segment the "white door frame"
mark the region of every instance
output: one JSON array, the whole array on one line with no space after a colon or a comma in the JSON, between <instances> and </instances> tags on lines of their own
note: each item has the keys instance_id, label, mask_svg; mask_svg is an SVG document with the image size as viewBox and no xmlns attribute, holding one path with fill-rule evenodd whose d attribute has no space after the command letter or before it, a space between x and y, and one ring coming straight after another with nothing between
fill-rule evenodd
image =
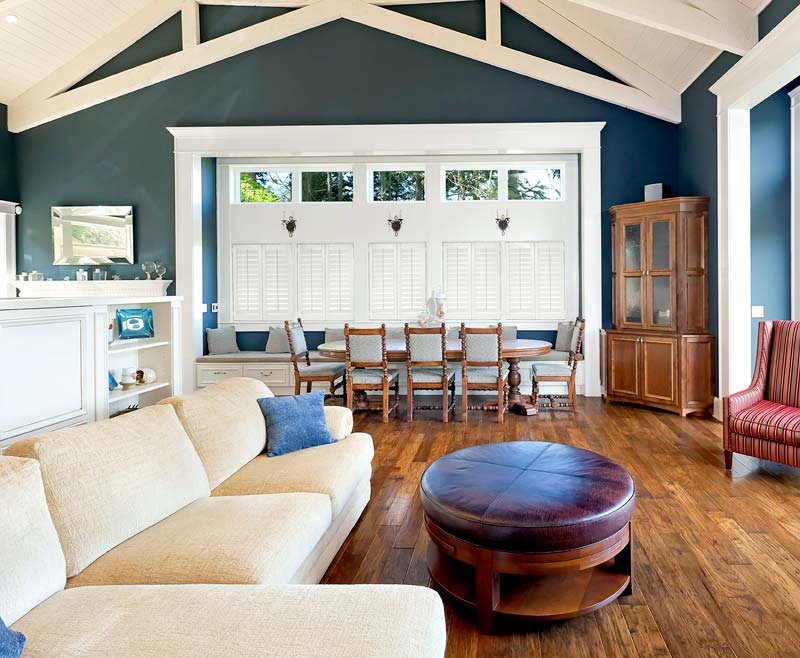
<instances>
[{"instance_id":1,"label":"white door frame","mask_svg":"<svg viewBox=\"0 0 800 658\"><path fill-rule=\"evenodd\" d=\"M789 15L709 89L718 97L718 167L719 323L718 342L720 397L745 389L751 380L751 273L750 250L750 110L800 75L800 6Z\"/></svg>"},{"instance_id":2,"label":"white door frame","mask_svg":"<svg viewBox=\"0 0 800 658\"><path fill-rule=\"evenodd\" d=\"M791 125L791 234L792 250L791 254L792 276L792 303L791 314L792 320L800 320L800 227L798 223L800 219L800 87L789 92L790 100Z\"/></svg>"},{"instance_id":3,"label":"white door frame","mask_svg":"<svg viewBox=\"0 0 800 658\"><path fill-rule=\"evenodd\" d=\"M335 126L305 126L168 128L175 140L175 217L177 294L183 297L183 379L186 392L196 389L195 359L202 354L202 219L200 163L202 157L258 157L378 155L413 155L422 153L434 155L529 155L547 153L578 153L581 159L581 262L582 308L586 323L584 350L586 379L585 396L600 396L599 331L602 325L602 230L600 135L605 122L580 123L434 124Z\"/></svg>"},{"instance_id":4,"label":"white door frame","mask_svg":"<svg viewBox=\"0 0 800 658\"><path fill-rule=\"evenodd\" d=\"M6 201L0 201L0 298L13 298L17 296L17 290L13 282L16 277L16 221L18 204Z\"/></svg>"}]
</instances>

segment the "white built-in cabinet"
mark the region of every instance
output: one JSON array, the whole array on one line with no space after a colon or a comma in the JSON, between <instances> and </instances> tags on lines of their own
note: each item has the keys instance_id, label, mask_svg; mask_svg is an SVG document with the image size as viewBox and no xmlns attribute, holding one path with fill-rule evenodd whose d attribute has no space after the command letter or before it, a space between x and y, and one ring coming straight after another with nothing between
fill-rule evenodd
<instances>
[{"instance_id":1,"label":"white built-in cabinet","mask_svg":"<svg viewBox=\"0 0 800 658\"><path fill-rule=\"evenodd\" d=\"M59 428L105 419L133 404L146 406L182 391L180 360L180 297L123 299L87 298L83 299L0 299L0 362L4 371L0 381L0 448L20 438ZM119 340L115 319L117 308L143 308L153 309L155 335L152 339ZM109 391L108 374L110 370L121 371L126 368L155 370L157 381L124 390ZM113 335L109 341L108 326L114 324Z\"/></svg>"}]
</instances>

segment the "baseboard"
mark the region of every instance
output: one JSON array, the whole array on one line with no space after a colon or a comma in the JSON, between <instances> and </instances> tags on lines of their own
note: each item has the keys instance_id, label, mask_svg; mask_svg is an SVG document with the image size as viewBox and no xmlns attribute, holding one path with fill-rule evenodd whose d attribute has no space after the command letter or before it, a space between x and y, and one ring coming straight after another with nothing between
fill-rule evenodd
<instances>
[{"instance_id":1,"label":"baseboard","mask_svg":"<svg viewBox=\"0 0 800 658\"><path fill-rule=\"evenodd\" d=\"M722 400L717 397L714 398L713 413L713 417L720 422L724 421L723 420L723 413Z\"/></svg>"}]
</instances>

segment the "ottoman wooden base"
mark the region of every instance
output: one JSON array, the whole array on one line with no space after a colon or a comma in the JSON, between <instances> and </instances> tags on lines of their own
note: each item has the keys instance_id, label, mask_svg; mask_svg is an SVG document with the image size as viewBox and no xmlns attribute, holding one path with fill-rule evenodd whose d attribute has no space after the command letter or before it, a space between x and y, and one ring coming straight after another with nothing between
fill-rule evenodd
<instances>
[{"instance_id":1,"label":"ottoman wooden base","mask_svg":"<svg viewBox=\"0 0 800 658\"><path fill-rule=\"evenodd\" d=\"M495 613L533 621L556 621L587 614L610 603L620 596L632 593L631 564L631 536L629 524L607 539L592 545L571 550L546 553L516 553L487 549L457 538L426 517L426 526L431 539L427 555L428 566L431 576L442 589L462 603L477 609L479 630L491 634Z\"/></svg>"}]
</instances>

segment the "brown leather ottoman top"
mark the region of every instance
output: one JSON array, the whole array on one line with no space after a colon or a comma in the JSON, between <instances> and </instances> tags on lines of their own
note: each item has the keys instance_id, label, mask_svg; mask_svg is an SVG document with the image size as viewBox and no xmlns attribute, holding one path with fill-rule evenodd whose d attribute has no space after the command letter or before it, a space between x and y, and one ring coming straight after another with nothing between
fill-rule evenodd
<instances>
[{"instance_id":1,"label":"brown leather ottoman top","mask_svg":"<svg viewBox=\"0 0 800 658\"><path fill-rule=\"evenodd\" d=\"M522 441L480 445L449 454L431 464L423 474L420 486L422 507L432 521L455 536L483 547L514 552L547 552L573 549L593 544L611 536L630 521L634 506L635 486L630 474L620 465L596 453L563 445L543 442Z\"/></svg>"}]
</instances>

